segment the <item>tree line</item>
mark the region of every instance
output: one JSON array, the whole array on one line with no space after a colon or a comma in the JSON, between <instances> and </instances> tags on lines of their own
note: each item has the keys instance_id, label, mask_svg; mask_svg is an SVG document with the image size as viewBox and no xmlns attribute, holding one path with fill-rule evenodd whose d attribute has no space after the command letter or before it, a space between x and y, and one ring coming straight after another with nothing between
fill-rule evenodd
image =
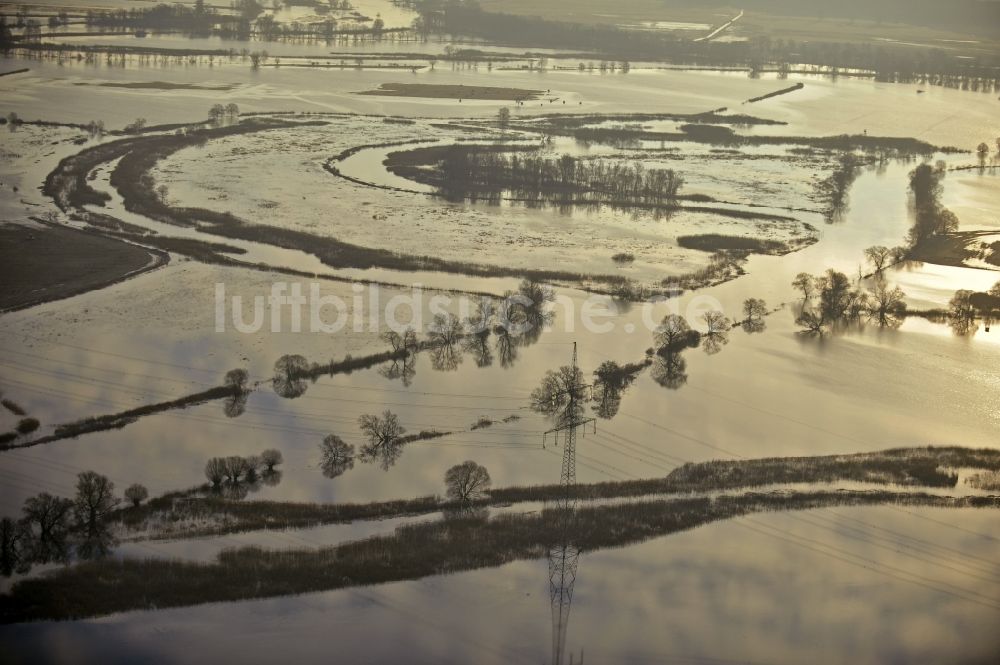
<instances>
[{"instance_id":1,"label":"tree line","mask_svg":"<svg viewBox=\"0 0 1000 665\"><path fill-rule=\"evenodd\" d=\"M453 196L459 194L464 196L473 191L508 190L514 197L560 201L591 198L595 195L617 202L628 202L652 204L673 204L684 181L682 176L671 169L646 169L638 159L632 162L581 159L567 154L557 158L492 150L470 150L456 147L446 151L439 168L445 192Z\"/></svg>"},{"instance_id":2,"label":"tree line","mask_svg":"<svg viewBox=\"0 0 1000 665\"><path fill-rule=\"evenodd\" d=\"M473 37L510 44L593 51L636 60L666 60L674 63L727 66L745 65L753 72L790 63L869 72L882 81L917 81L922 77L959 76L981 80L992 90L997 88L996 57L969 59L954 58L939 48L887 46L856 42L795 41L758 36L744 42L694 41L668 33L629 30L609 25L589 25L542 19L537 17L486 12L474 1L452 0L416 0L413 5L418 14L413 27L418 36Z\"/></svg>"},{"instance_id":3,"label":"tree line","mask_svg":"<svg viewBox=\"0 0 1000 665\"><path fill-rule=\"evenodd\" d=\"M76 495L71 499L42 492L25 500L20 518L5 517L0 520L0 574L7 576L27 573L33 564L56 563L67 563L73 559L89 559L107 555L114 541L108 526L110 516L122 501L114 493L114 483L106 477L90 470L77 475ZM124 491L125 500L137 506L149 496L145 486L133 484Z\"/></svg>"}]
</instances>

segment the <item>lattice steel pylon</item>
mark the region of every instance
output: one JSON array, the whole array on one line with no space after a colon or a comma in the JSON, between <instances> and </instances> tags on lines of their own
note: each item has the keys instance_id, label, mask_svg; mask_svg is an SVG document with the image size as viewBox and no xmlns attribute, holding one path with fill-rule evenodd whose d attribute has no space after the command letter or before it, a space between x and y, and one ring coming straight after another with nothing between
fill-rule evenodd
<instances>
[{"instance_id":1,"label":"lattice steel pylon","mask_svg":"<svg viewBox=\"0 0 1000 665\"><path fill-rule=\"evenodd\" d=\"M548 562L552 624L552 665L564 665L565 645L574 587L578 569L579 549L574 541L576 501L569 488L576 483L576 447L577 429L591 423L596 423L595 418L582 418L581 396L587 386L579 382L566 388L569 399L567 406L559 418L559 426L545 433L555 435L557 446L559 442L559 433L563 434L563 448L560 483L562 492L556 506L557 522L552 543L548 551ZM572 377L576 382L577 372L577 350L574 342L572 368ZM569 665L574 665L574 657L570 655ZM581 650L579 663L584 662Z\"/></svg>"}]
</instances>

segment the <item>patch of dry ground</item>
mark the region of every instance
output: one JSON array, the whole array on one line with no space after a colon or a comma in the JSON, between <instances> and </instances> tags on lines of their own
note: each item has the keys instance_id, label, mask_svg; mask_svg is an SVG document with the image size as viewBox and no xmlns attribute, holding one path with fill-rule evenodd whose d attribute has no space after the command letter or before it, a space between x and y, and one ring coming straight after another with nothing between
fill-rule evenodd
<instances>
[{"instance_id":1,"label":"patch of dry ground","mask_svg":"<svg viewBox=\"0 0 1000 665\"><path fill-rule=\"evenodd\" d=\"M0 226L0 280L5 286L0 292L0 310L20 309L44 302L64 298L94 289L101 288L129 276L161 266L169 260L165 253L149 250L90 232L65 227L42 225L35 226L15 225Z\"/></svg>"}]
</instances>

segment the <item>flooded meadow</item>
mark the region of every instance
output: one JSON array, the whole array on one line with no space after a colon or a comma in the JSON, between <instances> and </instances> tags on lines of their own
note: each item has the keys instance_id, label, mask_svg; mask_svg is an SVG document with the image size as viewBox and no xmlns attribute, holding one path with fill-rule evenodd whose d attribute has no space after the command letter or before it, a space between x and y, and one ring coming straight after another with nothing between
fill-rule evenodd
<instances>
[{"instance_id":1,"label":"flooded meadow","mask_svg":"<svg viewBox=\"0 0 1000 665\"><path fill-rule=\"evenodd\" d=\"M3 662L199 662L209 659L392 662L800 663L992 662L1000 651L1000 560L996 533L1000 460L1000 198L997 93L800 70L762 73L635 60L608 71L603 53L410 35L418 10L403 2L358 0L348 3L276 3L261 14L283 26L336 24L343 36L264 40L57 26L43 40L63 47L10 50L0 61L0 80L0 196L7 295L0 316L0 515L3 519L0 646ZM52 229L93 238L78 285L44 266L64 255L45 245ZM114 485L101 520L80 518L80 474L91 470ZM444 478L469 460L486 470L487 490L464 493ZM638 32L702 35L714 26L681 19L630 24ZM42 492L52 501L57 539L29 508ZM375 16L392 37L371 38ZM841 311L829 305L841 277ZM391 86L403 95L364 94Z\"/></svg>"}]
</instances>

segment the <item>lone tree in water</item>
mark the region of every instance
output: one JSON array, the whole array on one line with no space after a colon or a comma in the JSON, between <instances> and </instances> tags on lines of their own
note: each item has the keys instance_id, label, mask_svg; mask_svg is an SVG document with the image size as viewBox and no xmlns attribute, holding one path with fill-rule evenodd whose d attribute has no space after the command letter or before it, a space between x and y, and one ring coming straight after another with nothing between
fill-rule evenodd
<instances>
[{"instance_id":1,"label":"lone tree in water","mask_svg":"<svg viewBox=\"0 0 1000 665\"><path fill-rule=\"evenodd\" d=\"M949 314L950 324L955 332L959 334L964 334L975 331L975 327L976 309L972 303L973 292L969 290L957 290L949 303Z\"/></svg>"},{"instance_id":2,"label":"lone tree in water","mask_svg":"<svg viewBox=\"0 0 1000 665\"><path fill-rule=\"evenodd\" d=\"M803 293L803 300L809 300L815 292L815 278L807 273L803 272L798 274L792 282L792 286Z\"/></svg>"},{"instance_id":3,"label":"lone tree in water","mask_svg":"<svg viewBox=\"0 0 1000 665\"><path fill-rule=\"evenodd\" d=\"M376 449L382 448L392 443L404 434L405 430L400 424L397 416L389 410L385 410L381 417L371 414L365 414L359 417L359 426L362 433L368 441L369 446Z\"/></svg>"},{"instance_id":4,"label":"lone tree in water","mask_svg":"<svg viewBox=\"0 0 1000 665\"><path fill-rule=\"evenodd\" d=\"M113 494L114 484L106 477L91 471L87 471L78 474L77 493L75 504L75 514L78 522L82 529L86 530L88 537L96 537L100 535L105 520L110 512L118 505L119 501Z\"/></svg>"},{"instance_id":5,"label":"lone tree in water","mask_svg":"<svg viewBox=\"0 0 1000 665\"><path fill-rule=\"evenodd\" d=\"M446 492L449 499L465 503L482 498L491 485L491 478L486 468L472 461L467 461L449 469L445 475Z\"/></svg>"},{"instance_id":6,"label":"lone tree in water","mask_svg":"<svg viewBox=\"0 0 1000 665\"><path fill-rule=\"evenodd\" d=\"M354 454L354 446L348 444L340 437L334 434L330 434L323 439L320 445L323 466L330 465L339 466L348 464L353 460Z\"/></svg>"},{"instance_id":7,"label":"lone tree in water","mask_svg":"<svg viewBox=\"0 0 1000 665\"><path fill-rule=\"evenodd\" d=\"M134 507L138 507L148 496L148 491L142 484L134 484L125 489L124 496L127 501L131 502Z\"/></svg>"},{"instance_id":8,"label":"lone tree in water","mask_svg":"<svg viewBox=\"0 0 1000 665\"><path fill-rule=\"evenodd\" d=\"M700 336L697 332L692 330L686 319L682 316L677 314L667 314L654 332L654 341L658 349L669 352L676 351L691 346L696 346Z\"/></svg>"},{"instance_id":9,"label":"lone tree in water","mask_svg":"<svg viewBox=\"0 0 1000 665\"><path fill-rule=\"evenodd\" d=\"M282 453L278 450L274 449L269 449L262 452L260 456L260 460L267 473L273 473L275 466L280 465L283 461Z\"/></svg>"},{"instance_id":10,"label":"lone tree in water","mask_svg":"<svg viewBox=\"0 0 1000 665\"><path fill-rule=\"evenodd\" d=\"M750 298L744 301L743 310L746 320L753 322L754 321L758 321L767 314L767 307L764 299Z\"/></svg>"},{"instance_id":11,"label":"lone tree in water","mask_svg":"<svg viewBox=\"0 0 1000 665\"><path fill-rule=\"evenodd\" d=\"M873 246L866 249L864 253L866 260L871 264L874 269L876 274L881 273L892 254L892 250L884 246Z\"/></svg>"},{"instance_id":12,"label":"lone tree in water","mask_svg":"<svg viewBox=\"0 0 1000 665\"><path fill-rule=\"evenodd\" d=\"M881 327L900 325L906 312L905 293L898 287L890 289L884 281L879 281L871 295L869 310L869 316L878 322Z\"/></svg>"},{"instance_id":13,"label":"lone tree in water","mask_svg":"<svg viewBox=\"0 0 1000 665\"><path fill-rule=\"evenodd\" d=\"M342 438L334 434L330 434L325 437L320 444L321 460L320 465L324 475L329 478L335 478L354 467L355 446L346 443Z\"/></svg>"}]
</instances>

